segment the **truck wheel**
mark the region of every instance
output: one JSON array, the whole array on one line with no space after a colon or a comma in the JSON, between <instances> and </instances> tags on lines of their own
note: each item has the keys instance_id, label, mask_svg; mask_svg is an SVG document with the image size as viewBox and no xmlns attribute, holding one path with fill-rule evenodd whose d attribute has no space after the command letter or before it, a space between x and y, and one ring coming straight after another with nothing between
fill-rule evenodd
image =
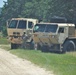
<instances>
[{"instance_id":1,"label":"truck wheel","mask_svg":"<svg viewBox=\"0 0 76 75\"><path fill-rule=\"evenodd\" d=\"M48 47L46 46L42 46L41 51L44 52L48 52Z\"/></svg>"},{"instance_id":2,"label":"truck wheel","mask_svg":"<svg viewBox=\"0 0 76 75\"><path fill-rule=\"evenodd\" d=\"M30 49L34 49L34 41L31 41L30 44Z\"/></svg>"},{"instance_id":3,"label":"truck wheel","mask_svg":"<svg viewBox=\"0 0 76 75\"><path fill-rule=\"evenodd\" d=\"M17 44L15 44L11 43L11 49L17 49Z\"/></svg>"},{"instance_id":4,"label":"truck wheel","mask_svg":"<svg viewBox=\"0 0 76 75\"><path fill-rule=\"evenodd\" d=\"M67 40L63 46L63 51L74 51L75 49L75 44L72 40L68 40L68 42Z\"/></svg>"},{"instance_id":5,"label":"truck wheel","mask_svg":"<svg viewBox=\"0 0 76 75\"><path fill-rule=\"evenodd\" d=\"M27 42L25 45L24 49L28 49L31 50L35 47L33 47L33 43L31 42Z\"/></svg>"},{"instance_id":6,"label":"truck wheel","mask_svg":"<svg viewBox=\"0 0 76 75\"><path fill-rule=\"evenodd\" d=\"M11 45L11 49L15 49L15 46L12 42Z\"/></svg>"}]
</instances>

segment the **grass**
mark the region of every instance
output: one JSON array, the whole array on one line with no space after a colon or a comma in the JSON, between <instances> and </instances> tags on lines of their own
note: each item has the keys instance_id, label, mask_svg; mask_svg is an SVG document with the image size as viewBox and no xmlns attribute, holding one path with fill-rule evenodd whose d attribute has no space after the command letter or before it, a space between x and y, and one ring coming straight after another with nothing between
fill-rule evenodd
<instances>
[{"instance_id":1,"label":"grass","mask_svg":"<svg viewBox=\"0 0 76 75\"><path fill-rule=\"evenodd\" d=\"M10 46L4 45L2 45L1 48L3 48L7 50L21 58L26 59L37 65L40 65L38 66L48 69L46 70L54 71L52 72L56 75L76 75L76 52L69 52L65 54L61 54L51 53L42 53L41 51L31 50L26 50L20 49L14 50L16 49L12 50L11 51ZM4 42L6 42L5 39ZM1 39L0 41L2 41Z\"/></svg>"},{"instance_id":2,"label":"grass","mask_svg":"<svg viewBox=\"0 0 76 75\"><path fill-rule=\"evenodd\" d=\"M6 37L0 37L0 46L1 44L5 44L5 45L9 44L9 43Z\"/></svg>"},{"instance_id":3,"label":"grass","mask_svg":"<svg viewBox=\"0 0 76 75\"><path fill-rule=\"evenodd\" d=\"M76 75L76 56L74 56L73 53L60 54L52 53L42 53L41 51L29 50L22 50L19 49L15 50L10 50L10 52L16 55L21 58L29 60L33 63L40 66L41 67L46 68L48 70L53 71L54 74L59 75ZM75 55L76 55L76 53L74 53Z\"/></svg>"}]
</instances>

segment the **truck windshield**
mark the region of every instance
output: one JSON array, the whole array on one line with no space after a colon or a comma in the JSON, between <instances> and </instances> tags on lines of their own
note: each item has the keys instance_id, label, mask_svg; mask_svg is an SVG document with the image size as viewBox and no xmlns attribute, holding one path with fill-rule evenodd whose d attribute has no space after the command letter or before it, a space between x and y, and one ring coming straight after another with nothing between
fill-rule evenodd
<instances>
[{"instance_id":1,"label":"truck windshield","mask_svg":"<svg viewBox=\"0 0 76 75\"><path fill-rule=\"evenodd\" d=\"M18 26L19 29L26 29L26 25L27 23L26 22L28 21L20 20Z\"/></svg>"},{"instance_id":2,"label":"truck windshield","mask_svg":"<svg viewBox=\"0 0 76 75\"><path fill-rule=\"evenodd\" d=\"M56 31L58 26L56 25L52 25L50 24L46 26L46 28L45 32L50 32L55 33Z\"/></svg>"},{"instance_id":3,"label":"truck windshield","mask_svg":"<svg viewBox=\"0 0 76 75\"><path fill-rule=\"evenodd\" d=\"M45 30L46 25L42 24L36 24L34 28L34 31L37 32L44 32Z\"/></svg>"},{"instance_id":4,"label":"truck windshield","mask_svg":"<svg viewBox=\"0 0 76 75\"><path fill-rule=\"evenodd\" d=\"M57 29L58 25L48 24L36 24L34 28L34 32L50 32L55 33Z\"/></svg>"},{"instance_id":5,"label":"truck windshield","mask_svg":"<svg viewBox=\"0 0 76 75\"><path fill-rule=\"evenodd\" d=\"M19 20L12 20L9 25L8 28L16 28L18 21Z\"/></svg>"}]
</instances>

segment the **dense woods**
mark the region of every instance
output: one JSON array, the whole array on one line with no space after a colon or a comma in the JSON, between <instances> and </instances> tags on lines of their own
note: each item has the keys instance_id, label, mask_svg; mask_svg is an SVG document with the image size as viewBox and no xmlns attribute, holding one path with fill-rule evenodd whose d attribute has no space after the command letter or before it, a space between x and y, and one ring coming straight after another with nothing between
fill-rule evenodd
<instances>
[{"instance_id":1,"label":"dense woods","mask_svg":"<svg viewBox=\"0 0 76 75\"><path fill-rule=\"evenodd\" d=\"M45 21L50 21L51 17L55 16L66 17L68 19L72 20L74 23L76 19L76 0L6 0L8 1L3 3L5 3L3 7L2 6L2 11L0 15L0 28L4 33L6 29L6 21L11 18L23 17L30 18L34 18L39 19Z\"/></svg>"},{"instance_id":2,"label":"dense woods","mask_svg":"<svg viewBox=\"0 0 76 75\"><path fill-rule=\"evenodd\" d=\"M0 9L0 15L1 13L1 7Z\"/></svg>"}]
</instances>

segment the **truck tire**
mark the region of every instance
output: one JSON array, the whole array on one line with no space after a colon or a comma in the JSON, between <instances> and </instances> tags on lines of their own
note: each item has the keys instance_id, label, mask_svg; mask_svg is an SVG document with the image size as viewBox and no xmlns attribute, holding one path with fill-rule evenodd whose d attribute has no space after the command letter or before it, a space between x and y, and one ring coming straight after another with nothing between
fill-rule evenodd
<instances>
[{"instance_id":1,"label":"truck tire","mask_svg":"<svg viewBox=\"0 0 76 75\"><path fill-rule=\"evenodd\" d=\"M31 42L26 42L26 43L23 48L26 49L32 50L34 47L33 48L33 43Z\"/></svg>"},{"instance_id":2,"label":"truck tire","mask_svg":"<svg viewBox=\"0 0 76 75\"><path fill-rule=\"evenodd\" d=\"M74 51L75 49L75 43L71 40L69 40L65 42L63 46L63 51L66 51L64 52L69 51Z\"/></svg>"},{"instance_id":3,"label":"truck tire","mask_svg":"<svg viewBox=\"0 0 76 75\"><path fill-rule=\"evenodd\" d=\"M15 44L11 43L11 49L15 49Z\"/></svg>"},{"instance_id":4,"label":"truck tire","mask_svg":"<svg viewBox=\"0 0 76 75\"><path fill-rule=\"evenodd\" d=\"M41 49L42 52L48 52L49 50L47 46L42 46Z\"/></svg>"},{"instance_id":5,"label":"truck tire","mask_svg":"<svg viewBox=\"0 0 76 75\"><path fill-rule=\"evenodd\" d=\"M17 47L17 44L15 44L11 43L11 49L17 49L18 45Z\"/></svg>"}]
</instances>

